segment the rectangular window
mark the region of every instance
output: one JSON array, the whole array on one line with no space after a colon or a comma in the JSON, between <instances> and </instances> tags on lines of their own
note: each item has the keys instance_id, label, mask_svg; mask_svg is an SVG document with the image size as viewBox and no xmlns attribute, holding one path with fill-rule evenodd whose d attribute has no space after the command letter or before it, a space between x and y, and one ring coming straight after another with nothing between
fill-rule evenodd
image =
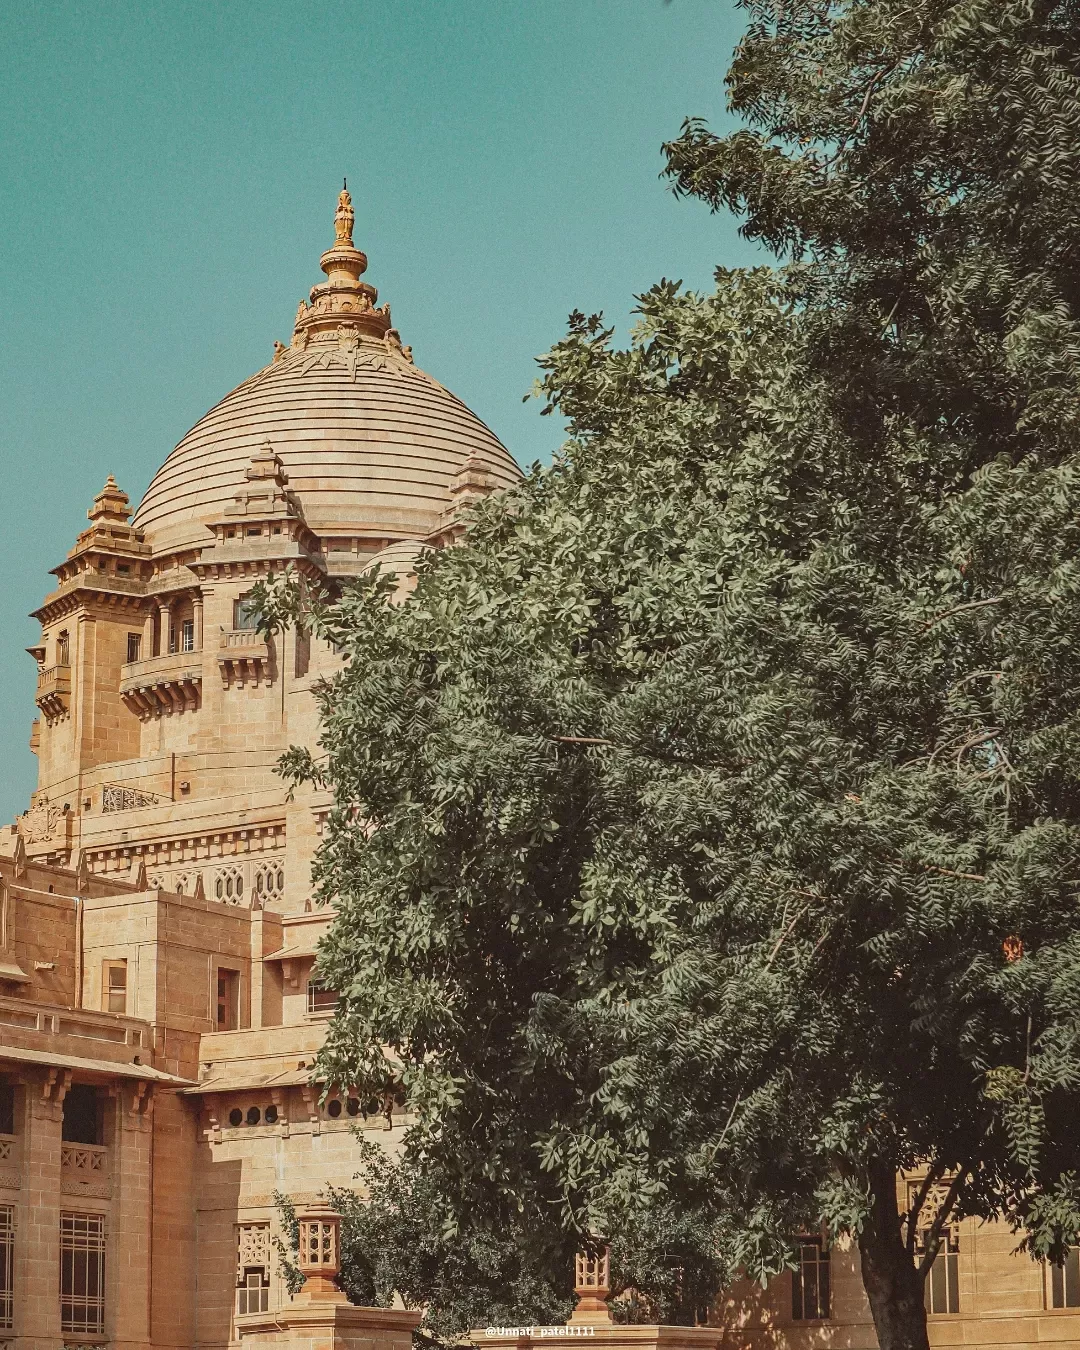
<instances>
[{"instance_id":1,"label":"rectangular window","mask_svg":"<svg viewBox=\"0 0 1080 1350\"><path fill-rule=\"evenodd\" d=\"M792 1276L792 1320L824 1320L829 1318L830 1296L830 1253L820 1239L800 1240L797 1252L798 1265Z\"/></svg>"},{"instance_id":2,"label":"rectangular window","mask_svg":"<svg viewBox=\"0 0 1080 1350\"><path fill-rule=\"evenodd\" d=\"M219 967L217 971L216 1016L216 1029L221 1032L239 1029L239 995L240 975L239 971Z\"/></svg>"},{"instance_id":3,"label":"rectangular window","mask_svg":"<svg viewBox=\"0 0 1080 1350\"><path fill-rule=\"evenodd\" d=\"M237 1293L236 1310L238 1315L267 1312L269 1299L270 1229L267 1223L239 1224L237 1231Z\"/></svg>"},{"instance_id":4,"label":"rectangular window","mask_svg":"<svg viewBox=\"0 0 1080 1350\"><path fill-rule=\"evenodd\" d=\"M263 1313L268 1310L269 1290L269 1279L264 1267L245 1269L242 1282L237 1291L237 1313L241 1315L252 1313Z\"/></svg>"},{"instance_id":5,"label":"rectangular window","mask_svg":"<svg viewBox=\"0 0 1080 1350\"><path fill-rule=\"evenodd\" d=\"M64 1334L104 1335L105 1247L105 1226L103 1214L60 1213L60 1285L61 1329Z\"/></svg>"},{"instance_id":6,"label":"rectangular window","mask_svg":"<svg viewBox=\"0 0 1080 1350\"><path fill-rule=\"evenodd\" d=\"M141 634L137 633L127 633L127 663L131 663L140 660L141 644Z\"/></svg>"},{"instance_id":7,"label":"rectangular window","mask_svg":"<svg viewBox=\"0 0 1080 1350\"><path fill-rule=\"evenodd\" d=\"M925 1282L925 1310L931 1314L959 1313L958 1268L959 1240L958 1230L954 1226L944 1230L939 1249Z\"/></svg>"},{"instance_id":8,"label":"rectangular window","mask_svg":"<svg viewBox=\"0 0 1080 1350\"><path fill-rule=\"evenodd\" d=\"M114 1014L125 1015L127 1010L127 960L122 960L106 961L103 966L102 991L102 1010Z\"/></svg>"},{"instance_id":9,"label":"rectangular window","mask_svg":"<svg viewBox=\"0 0 1080 1350\"><path fill-rule=\"evenodd\" d=\"M59 633L57 640L57 664L63 666L69 665L69 656L70 652L69 643L69 636L66 630Z\"/></svg>"},{"instance_id":10,"label":"rectangular window","mask_svg":"<svg viewBox=\"0 0 1080 1350\"><path fill-rule=\"evenodd\" d=\"M318 979L313 978L308 980L307 991L307 1009L309 1014L326 1013L333 1012L337 1005L338 995L336 991L328 988Z\"/></svg>"},{"instance_id":11,"label":"rectangular window","mask_svg":"<svg viewBox=\"0 0 1080 1350\"><path fill-rule=\"evenodd\" d=\"M241 598L234 602L234 621L233 626L235 630L252 630L256 628L259 615L257 609L245 599Z\"/></svg>"},{"instance_id":12,"label":"rectangular window","mask_svg":"<svg viewBox=\"0 0 1080 1350\"><path fill-rule=\"evenodd\" d=\"M181 629L180 650L185 653L194 652L194 619L182 620Z\"/></svg>"},{"instance_id":13,"label":"rectangular window","mask_svg":"<svg viewBox=\"0 0 1080 1350\"><path fill-rule=\"evenodd\" d=\"M13 1296L14 1246L14 1210L12 1206L0 1206L0 1329L9 1331L13 1329L13 1320L14 1302Z\"/></svg>"},{"instance_id":14,"label":"rectangular window","mask_svg":"<svg viewBox=\"0 0 1080 1350\"><path fill-rule=\"evenodd\" d=\"M1073 1308L1080 1307L1080 1248L1072 1247L1068 1253L1064 1265L1051 1267L1051 1307L1056 1308Z\"/></svg>"}]
</instances>

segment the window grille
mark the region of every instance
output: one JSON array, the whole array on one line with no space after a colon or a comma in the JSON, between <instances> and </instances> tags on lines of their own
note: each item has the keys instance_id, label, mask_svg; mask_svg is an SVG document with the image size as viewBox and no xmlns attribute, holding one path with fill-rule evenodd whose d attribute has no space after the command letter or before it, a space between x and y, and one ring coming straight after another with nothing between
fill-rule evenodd
<instances>
[{"instance_id":1,"label":"window grille","mask_svg":"<svg viewBox=\"0 0 1080 1350\"><path fill-rule=\"evenodd\" d=\"M245 884L244 874L242 868L233 867L220 870L217 874L214 886L214 895L216 899L224 903L241 904L244 896Z\"/></svg>"},{"instance_id":2,"label":"window grille","mask_svg":"<svg viewBox=\"0 0 1080 1350\"><path fill-rule=\"evenodd\" d=\"M14 1209L12 1205L0 1206L0 1330L12 1331L14 1323L14 1283L13 1279L14 1265Z\"/></svg>"},{"instance_id":3,"label":"window grille","mask_svg":"<svg viewBox=\"0 0 1080 1350\"><path fill-rule=\"evenodd\" d=\"M194 651L194 620L183 620L181 624L180 641L180 651L183 653L189 653Z\"/></svg>"},{"instance_id":4,"label":"window grille","mask_svg":"<svg viewBox=\"0 0 1080 1350\"><path fill-rule=\"evenodd\" d=\"M309 1014L326 1013L333 1012L338 1002L338 992L328 988L318 979L313 978L308 980L307 991L307 1010Z\"/></svg>"},{"instance_id":5,"label":"window grille","mask_svg":"<svg viewBox=\"0 0 1080 1350\"><path fill-rule=\"evenodd\" d=\"M141 644L141 634L137 633L128 633L127 638L127 662L132 663L140 660Z\"/></svg>"},{"instance_id":6,"label":"window grille","mask_svg":"<svg viewBox=\"0 0 1080 1350\"><path fill-rule=\"evenodd\" d=\"M104 1335L105 1245L105 1223L103 1214L60 1213L60 1285L61 1329L63 1333Z\"/></svg>"},{"instance_id":7,"label":"window grille","mask_svg":"<svg viewBox=\"0 0 1080 1350\"><path fill-rule=\"evenodd\" d=\"M285 882L284 867L283 862L271 862L260 865L255 876L255 892L261 901L283 898Z\"/></svg>"},{"instance_id":8,"label":"window grille","mask_svg":"<svg viewBox=\"0 0 1080 1350\"><path fill-rule=\"evenodd\" d=\"M1056 1308L1073 1308L1080 1307L1080 1248L1074 1247L1069 1249L1064 1265L1051 1266L1051 1307Z\"/></svg>"},{"instance_id":9,"label":"window grille","mask_svg":"<svg viewBox=\"0 0 1080 1350\"><path fill-rule=\"evenodd\" d=\"M943 1230L938 1252L927 1276L925 1287L925 1301L926 1311L932 1314L959 1313L958 1271L959 1239L955 1226ZM920 1242L917 1248L920 1258L926 1251Z\"/></svg>"},{"instance_id":10,"label":"window grille","mask_svg":"<svg viewBox=\"0 0 1080 1350\"><path fill-rule=\"evenodd\" d=\"M156 795L119 785L107 784L102 787L102 812L106 813L133 809L158 804L158 799Z\"/></svg>"},{"instance_id":11,"label":"window grille","mask_svg":"<svg viewBox=\"0 0 1080 1350\"><path fill-rule=\"evenodd\" d=\"M269 1224L238 1224L237 1233L237 1297L236 1310L239 1315L267 1312L269 1302L270 1234Z\"/></svg>"},{"instance_id":12,"label":"window grille","mask_svg":"<svg viewBox=\"0 0 1080 1350\"><path fill-rule=\"evenodd\" d=\"M820 1239L800 1239L797 1250L798 1265L792 1275L792 1320L827 1320L830 1314L830 1253Z\"/></svg>"},{"instance_id":13,"label":"window grille","mask_svg":"<svg viewBox=\"0 0 1080 1350\"><path fill-rule=\"evenodd\" d=\"M956 1223L943 1226L937 1254L925 1281L925 1308L929 1314L959 1313L959 1229ZM925 1255L929 1230L945 1201L949 1187L949 1178L943 1178L941 1182L931 1187L926 1195L919 1217L919 1226L916 1236L916 1261L921 1262ZM908 1183L909 1209L914 1202L919 1188L918 1183Z\"/></svg>"}]
</instances>

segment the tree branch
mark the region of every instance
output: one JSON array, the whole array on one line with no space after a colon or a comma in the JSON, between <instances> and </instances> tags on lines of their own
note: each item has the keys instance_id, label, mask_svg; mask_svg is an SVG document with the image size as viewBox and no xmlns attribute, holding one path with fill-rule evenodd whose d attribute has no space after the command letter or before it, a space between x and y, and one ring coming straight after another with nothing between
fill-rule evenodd
<instances>
[{"instance_id":1,"label":"tree branch","mask_svg":"<svg viewBox=\"0 0 1080 1350\"><path fill-rule=\"evenodd\" d=\"M778 953L784 942L793 931L799 920L809 910L810 905L806 904L797 912L778 937L765 963L766 967L770 966L773 960ZM795 892L799 894L808 894L805 892Z\"/></svg>"},{"instance_id":2,"label":"tree branch","mask_svg":"<svg viewBox=\"0 0 1080 1350\"><path fill-rule=\"evenodd\" d=\"M956 1203L961 1187L965 1184L970 1172L969 1166L965 1163L958 1171L951 1184L939 1211L927 1232L926 1241L926 1250L920 1264L918 1274L924 1279L936 1258L940 1245L941 1234L946 1222Z\"/></svg>"},{"instance_id":3,"label":"tree branch","mask_svg":"<svg viewBox=\"0 0 1080 1350\"><path fill-rule=\"evenodd\" d=\"M1005 597L993 597L969 602L959 605L935 615L923 624L923 632L937 623L956 614L977 608L1004 603Z\"/></svg>"},{"instance_id":4,"label":"tree branch","mask_svg":"<svg viewBox=\"0 0 1080 1350\"><path fill-rule=\"evenodd\" d=\"M935 1163L929 1168L926 1176L920 1185L907 1216L907 1230L905 1238L906 1249L910 1255L914 1256L917 1233L917 1220L931 1187L940 1179L944 1171L944 1165L940 1161Z\"/></svg>"}]
</instances>

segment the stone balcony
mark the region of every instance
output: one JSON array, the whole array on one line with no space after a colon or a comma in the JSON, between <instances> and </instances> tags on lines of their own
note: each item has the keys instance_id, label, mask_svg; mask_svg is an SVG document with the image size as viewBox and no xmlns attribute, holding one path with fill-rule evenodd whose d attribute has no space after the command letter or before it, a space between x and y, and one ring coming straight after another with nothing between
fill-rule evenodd
<instances>
[{"instance_id":1,"label":"stone balcony","mask_svg":"<svg viewBox=\"0 0 1080 1350\"><path fill-rule=\"evenodd\" d=\"M63 1142L61 1146L61 1192L70 1195L82 1195L108 1199L111 1194L111 1183L108 1147L91 1144Z\"/></svg>"},{"instance_id":2,"label":"stone balcony","mask_svg":"<svg viewBox=\"0 0 1080 1350\"><path fill-rule=\"evenodd\" d=\"M125 705L142 720L197 710L200 704L202 679L202 656L200 652L179 652L128 663L121 667L120 693Z\"/></svg>"},{"instance_id":3,"label":"stone balcony","mask_svg":"<svg viewBox=\"0 0 1080 1350\"><path fill-rule=\"evenodd\" d=\"M221 641L217 659L223 683L226 688L248 684L270 683L272 678L271 663L271 650L268 642L254 629L222 630Z\"/></svg>"},{"instance_id":4,"label":"stone balcony","mask_svg":"<svg viewBox=\"0 0 1080 1350\"><path fill-rule=\"evenodd\" d=\"M67 715L70 703L71 685L71 669L69 664L59 664L39 669L35 700L49 724L54 722Z\"/></svg>"}]
</instances>

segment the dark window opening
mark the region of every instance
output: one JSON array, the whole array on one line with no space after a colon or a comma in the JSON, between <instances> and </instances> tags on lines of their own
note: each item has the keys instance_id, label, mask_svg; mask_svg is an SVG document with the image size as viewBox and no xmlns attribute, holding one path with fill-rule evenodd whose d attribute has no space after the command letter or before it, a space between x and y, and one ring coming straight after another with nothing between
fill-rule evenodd
<instances>
[{"instance_id":1,"label":"dark window opening","mask_svg":"<svg viewBox=\"0 0 1080 1350\"><path fill-rule=\"evenodd\" d=\"M12 1085L0 1083L0 1134L15 1135L14 1120L15 1116L14 1103L14 1089Z\"/></svg>"},{"instance_id":2,"label":"dark window opening","mask_svg":"<svg viewBox=\"0 0 1080 1350\"><path fill-rule=\"evenodd\" d=\"M62 1138L64 1142L98 1145L103 1143L102 1132L101 1107L96 1090L92 1085L74 1084L69 1087L63 1102Z\"/></svg>"},{"instance_id":3,"label":"dark window opening","mask_svg":"<svg viewBox=\"0 0 1080 1350\"><path fill-rule=\"evenodd\" d=\"M1080 1307L1080 1248L1071 1247L1067 1255L1064 1265L1051 1267L1051 1307L1056 1308L1073 1308Z\"/></svg>"},{"instance_id":4,"label":"dark window opening","mask_svg":"<svg viewBox=\"0 0 1080 1350\"><path fill-rule=\"evenodd\" d=\"M127 662L130 663L140 660L141 644L141 634L137 633L128 633L127 638Z\"/></svg>"},{"instance_id":5,"label":"dark window opening","mask_svg":"<svg viewBox=\"0 0 1080 1350\"><path fill-rule=\"evenodd\" d=\"M232 1127L237 1128L241 1126L244 1118L241 1108L234 1108L230 1111L229 1118L229 1122Z\"/></svg>"},{"instance_id":6,"label":"dark window opening","mask_svg":"<svg viewBox=\"0 0 1080 1350\"><path fill-rule=\"evenodd\" d=\"M217 975L216 1012L216 1030L221 1031L237 1030L239 1026L239 993L240 975L239 971L219 967Z\"/></svg>"}]
</instances>

